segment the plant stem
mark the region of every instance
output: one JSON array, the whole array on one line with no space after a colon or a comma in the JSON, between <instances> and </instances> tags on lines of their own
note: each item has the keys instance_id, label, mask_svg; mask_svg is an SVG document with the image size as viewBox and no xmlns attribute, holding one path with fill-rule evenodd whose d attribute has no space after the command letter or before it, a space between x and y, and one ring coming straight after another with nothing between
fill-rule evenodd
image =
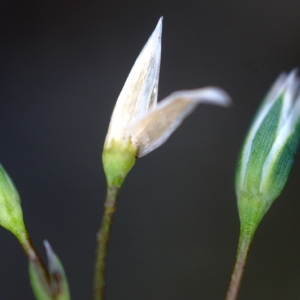
<instances>
[{"instance_id":1,"label":"plant stem","mask_svg":"<svg viewBox=\"0 0 300 300\"><path fill-rule=\"evenodd\" d=\"M95 261L94 280L94 300L103 300L105 296L105 283L106 267L108 247L109 238L115 210L116 210L117 200L119 191L119 187L113 185L107 187L107 192L105 201L104 206L104 212L101 225L99 230L97 234L96 257Z\"/></svg>"},{"instance_id":2,"label":"plant stem","mask_svg":"<svg viewBox=\"0 0 300 300\"><path fill-rule=\"evenodd\" d=\"M25 253L28 259L29 265L29 269L30 281L32 289L36 299L51 299L55 300L58 299L57 295L53 291L51 287L50 277L47 269L43 263L38 253L33 245L31 240L27 232L24 227L24 231L18 232L16 236L20 242Z\"/></svg>"},{"instance_id":3,"label":"plant stem","mask_svg":"<svg viewBox=\"0 0 300 300\"><path fill-rule=\"evenodd\" d=\"M230 283L227 292L225 299L226 300L233 300L237 299L238 292L240 287L241 281L245 267L246 262L248 253L249 251L252 240L253 235L248 232L244 230L241 230L235 263L231 277Z\"/></svg>"},{"instance_id":4,"label":"plant stem","mask_svg":"<svg viewBox=\"0 0 300 300\"><path fill-rule=\"evenodd\" d=\"M49 281L49 275L47 269L41 259L30 238L26 230L24 230L16 235L27 257L29 261L33 261L40 266L40 268L44 274L45 278Z\"/></svg>"}]
</instances>

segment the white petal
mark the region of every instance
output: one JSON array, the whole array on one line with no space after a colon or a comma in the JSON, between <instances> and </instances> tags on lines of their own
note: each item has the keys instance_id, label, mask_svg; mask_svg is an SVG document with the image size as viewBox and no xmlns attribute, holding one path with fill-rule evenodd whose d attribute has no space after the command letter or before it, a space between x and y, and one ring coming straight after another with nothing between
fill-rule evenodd
<instances>
[{"instance_id":1,"label":"white petal","mask_svg":"<svg viewBox=\"0 0 300 300\"><path fill-rule=\"evenodd\" d=\"M152 151L164 143L175 130L182 122L195 108L198 104L204 102L222 105L228 105L230 102L230 98L223 90L211 87L213 88L207 88L192 90L174 92L162 101L142 119L137 122L132 131L132 141L136 144L139 149L138 156L140 157L145 155Z\"/></svg>"},{"instance_id":2,"label":"white petal","mask_svg":"<svg viewBox=\"0 0 300 300\"><path fill-rule=\"evenodd\" d=\"M161 17L154 31L138 57L128 76L123 88L116 103L112 116L106 140L107 147L113 139L120 141L128 138L132 126L136 121L147 113L148 109L156 104L157 100L157 96L159 75L161 52L161 43L162 21Z\"/></svg>"}]
</instances>

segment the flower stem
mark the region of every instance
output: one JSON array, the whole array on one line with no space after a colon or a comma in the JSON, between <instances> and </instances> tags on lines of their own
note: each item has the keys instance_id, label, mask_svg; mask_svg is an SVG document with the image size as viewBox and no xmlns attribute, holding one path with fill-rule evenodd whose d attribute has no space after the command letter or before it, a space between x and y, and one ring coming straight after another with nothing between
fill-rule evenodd
<instances>
[{"instance_id":1,"label":"flower stem","mask_svg":"<svg viewBox=\"0 0 300 300\"><path fill-rule=\"evenodd\" d=\"M104 212L101 225L99 230L97 234L96 257L95 261L94 280L94 300L104 300L105 292L105 283L106 267L108 247L109 238L115 210L116 210L117 200L120 187L115 185L107 186L107 192L105 201L104 206Z\"/></svg>"},{"instance_id":2,"label":"flower stem","mask_svg":"<svg viewBox=\"0 0 300 300\"><path fill-rule=\"evenodd\" d=\"M230 283L227 292L225 299L226 300L233 300L237 299L238 292L240 287L241 281L244 271L248 253L249 251L253 236L249 231L241 230L235 263L231 277Z\"/></svg>"},{"instance_id":3,"label":"flower stem","mask_svg":"<svg viewBox=\"0 0 300 300\"><path fill-rule=\"evenodd\" d=\"M30 238L26 230L20 232L16 235L27 257L29 261L33 261L36 263L35 264L39 265L40 269L43 272L45 279L46 277L49 282L49 275L47 269L41 259Z\"/></svg>"}]
</instances>

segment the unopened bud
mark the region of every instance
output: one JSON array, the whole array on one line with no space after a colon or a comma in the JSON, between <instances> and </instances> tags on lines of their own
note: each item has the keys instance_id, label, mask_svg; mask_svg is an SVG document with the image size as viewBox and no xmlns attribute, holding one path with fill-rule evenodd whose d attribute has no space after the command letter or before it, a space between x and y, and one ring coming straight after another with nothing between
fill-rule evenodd
<instances>
[{"instance_id":1,"label":"unopened bud","mask_svg":"<svg viewBox=\"0 0 300 300\"><path fill-rule=\"evenodd\" d=\"M300 131L300 100L299 89L300 83L294 70L288 75L282 74L275 83L262 104L250 129L242 149L238 165L236 176L236 189L241 225L250 229L254 232L259 223L273 202L281 193L289 176L293 164L299 141Z\"/></svg>"},{"instance_id":2,"label":"unopened bud","mask_svg":"<svg viewBox=\"0 0 300 300\"><path fill-rule=\"evenodd\" d=\"M10 231L20 240L23 236L26 231L25 228L22 211L20 198L17 190L14 184L2 166L0 164L0 225Z\"/></svg>"}]
</instances>

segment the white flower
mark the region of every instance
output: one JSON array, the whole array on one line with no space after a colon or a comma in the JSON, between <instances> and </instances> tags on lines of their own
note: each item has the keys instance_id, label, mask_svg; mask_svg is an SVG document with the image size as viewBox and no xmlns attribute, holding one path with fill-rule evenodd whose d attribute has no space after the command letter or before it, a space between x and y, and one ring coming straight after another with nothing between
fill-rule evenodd
<instances>
[{"instance_id":1,"label":"white flower","mask_svg":"<svg viewBox=\"0 0 300 300\"><path fill-rule=\"evenodd\" d=\"M157 103L157 99L159 75L161 52L162 17L156 27L134 64L116 103L111 119L104 146L103 157L104 170L110 183L117 178L121 182L134 163L136 157L144 156L158 147L166 141L169 137L188 115L194 110L199 103L204 102L212 103L222 105L227 105L231 102L229 96L221 89L214 87L193 90L179 91L173 93L163 100Z\"/></svg>"},{"instance_id":2,"label":"white flower","mask_svg":"<svg viewBox=\"0 0 300 300\"><path fill-rule=\"evenodd\" d=\"M200 102L208 102L223 105L228 105L230 101L228 95L220 89L214 87L199 89L174 92L169 96L157 104L157 98L161 50L162 17L160 19L154 31L138 57L131 71L119 96L112 115L110 124L105 143L105 148L109 148L114 141L127 146L128 142L136 149L136 157L144 156L158 147L168 139L169 137L182 122L195 108Z\"/></svg>"}]
</instances>

